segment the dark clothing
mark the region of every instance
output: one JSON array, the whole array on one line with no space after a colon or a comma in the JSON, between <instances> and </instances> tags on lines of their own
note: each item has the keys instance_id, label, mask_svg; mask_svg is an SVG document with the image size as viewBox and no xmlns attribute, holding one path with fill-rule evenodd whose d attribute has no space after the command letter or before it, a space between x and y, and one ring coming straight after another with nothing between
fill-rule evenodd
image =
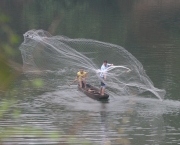
<instances>
[{"instance_id":1,"label":"dark clothing","mask_svg":"<svg viewBox=\"0 0 180 145\"><path fill-rule=\"evenodd\" d=\"M101 86L103 87L107 86L102 82L101 81Z\"/></svg>"},{"instance_id":2,"label":"dark clothing","mask_svg":"<svg viewBox=\"0 0 180 145\"><path fill-rule=\"evenodd\" d=\"M101 81L101 87L106 87L105 83ZM104 77L100 77L103 79L104 81Z\"/></svg>"}]
</instances>

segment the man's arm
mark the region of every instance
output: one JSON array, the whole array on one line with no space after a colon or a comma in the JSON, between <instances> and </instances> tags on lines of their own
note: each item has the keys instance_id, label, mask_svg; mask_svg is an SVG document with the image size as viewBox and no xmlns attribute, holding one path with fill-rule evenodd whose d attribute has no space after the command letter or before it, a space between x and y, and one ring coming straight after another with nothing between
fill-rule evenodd
<instances>
[{"instance_id":1,"label":"man's arm","mask_svg":"<svg viewBox=\"0 0 180 145\"><path fill-rule=\"evenodd\" d=\"M69 87L71 85L78 80L78 76L77 76L74 81L70 84L69 83Z\"/></svg>"},{"instance_id":2,"label":"man's arm","mask_svg":"<svg viewBox=\"0 0 180 145\"><path fill-rule=\"evenodd\" d=\"M108 64L108 67L111 66L115 65L113 64Z\"/></svg>"},{"instance_id":3,"label":"man's arm","mask_svg":"<svg viewBox=\"0 0 180 145\"><path fill-rule=\"evenodd\" d=\"M106 80L106 74L104 72L104 80Z\"/></svg>"},{"instance_id":4,"label":"man's arm","mask_svg":"<svg viewBox=\"0 0 180 145\"><path fill-rule=\"evenodd\" d=\"M88 74L86 73L85 75L85 79L87 79L88 78Z\"/></svg>"},{"instance_id":5,"label":"man's arm","mask_svg":"<svg viewBox=\"0 0 180 145\"><path fill-rule=\"evenodd\" d=\"M79 77L78 74L74 80L74 82L78 80Z\"/></svg>"}]
</instances>

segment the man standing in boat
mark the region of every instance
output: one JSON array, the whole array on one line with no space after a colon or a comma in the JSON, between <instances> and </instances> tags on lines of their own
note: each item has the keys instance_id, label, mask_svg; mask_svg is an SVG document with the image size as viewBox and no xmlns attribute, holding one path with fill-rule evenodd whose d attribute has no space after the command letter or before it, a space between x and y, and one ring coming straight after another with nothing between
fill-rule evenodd
<instances>
[{"instance_id":1,"label":"man standing in boat","mask_svg":"<svg viewBox=\"0 0 180 145\"><path fill-rule=\"evenodd\" d=\"M88 76L87 77L87 72L86 72L82 69L80 69L78 73L77 71L77 75L76 78L73 82L73 83L70 84L70 85L77 81L77 79L80 87L80 88L84 88L85 87L86 89L86 80Z\"/></svg>"},{"instance_id":2,"label":"man standing in boat","mask_svg":"<svg viewBox=\"0 0 180 145\"><path fill-rule=\"evenodd\" d=\"M103 80L106 80L106 69L111 66L113 66L113 64L111 64L107 63L107 60L105 60L102 65L101 68L100 78ZM105 91L105 88L106 86L104 82L105 81L101 81L100 94L103 95L104 95Z\"/></svg>"}]
</instances>

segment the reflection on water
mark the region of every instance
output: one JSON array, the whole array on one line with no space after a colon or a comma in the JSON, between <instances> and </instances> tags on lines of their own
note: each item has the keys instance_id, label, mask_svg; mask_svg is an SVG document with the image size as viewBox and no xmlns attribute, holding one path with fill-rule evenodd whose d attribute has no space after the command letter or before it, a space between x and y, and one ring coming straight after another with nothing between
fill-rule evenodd
<instances>
[{"instance_id":1,"label":"reflection on water","mask_svg":"<svg viewBox=\"0 0 180 145\"><path fill-rule=\"evenodd\" d=\"M138 0L120 1L116 0L82 1L37 1L33 0L29 1L16 1L0 0L0 7L3 12L9 14L12 19L12 27L21 37L27 30L34 29L42 29L47 30L54 35L64 35L73 38L85 38L98 40L119 45L125 48L143 64L147 74L151 78L156 88L164 88L167 92L166 99L162 102L156 99L148 98L145 96L138 97L128 96L111 96L109 101L105 103L90 99L82 93L77 91L75 86L61 88L52 92L36 93L34 89L28 88L24 90L17 85L17 90L22 96L14 95L13 97L18 99L15 108L20 108L22 112L19 119L10 119L12 112L7 112L4 117L0 119L0 131L5 130L10 126L13 130L16 127L29 127L28 130L35 128L36 135L34 133L21 130L16 131L16 135L8 139L3 140L5 144L57 144L57 142L64 144L72 141L78 145L88 141L93 144L114 145L172 145L176 145L180 144L180 110L179 91L180 85L179 68L179 53L179 41L180 35L179 31L180 21L179 17L180 11L180 1L176 0ZM18 47L17 49L18 56L16 56L17 61L21 62L20 60L21 56ZM52 135L56 131L60 132L59 136L56 134ZM4 41L4 35L1 36Z\"/></svg>"},{"instance_id":2,"label":"reflection on water","mask_svg":"<svg viewBox=\"0 0 180 145\"><path fill-rule=\"evenodd\" d=\"M22 143L26 143L30 142L36 144L52 144L60 142L63 143L68 143L72 138L78 145L88 141L93 144L113 145L120 144L127 145L131 144L135 145L154 144L160 144L164 142L164 140L168 140L168 136L174 135L174 142L179 143L176 139L178 135L177 129L164 122L166 121L166 115L179 113L180 107L180 102L169 100L160 101L156 99L128 96L111 96L108 102L102 102L91 99L77 90L76 86L68 87L51 92L46 92L35 97L30 96L18 101L16 107L21 109L22 113L20 117L16 122L8 119L0 121L0 126L26 126L44 131L42 137L36 137L30 134L23 135L23 132L18 132L16 136L5 141L5 145L13 142ZM55 131L62 132L55 140L50 138L50 134Z\"/></svg>"}]
</instances>

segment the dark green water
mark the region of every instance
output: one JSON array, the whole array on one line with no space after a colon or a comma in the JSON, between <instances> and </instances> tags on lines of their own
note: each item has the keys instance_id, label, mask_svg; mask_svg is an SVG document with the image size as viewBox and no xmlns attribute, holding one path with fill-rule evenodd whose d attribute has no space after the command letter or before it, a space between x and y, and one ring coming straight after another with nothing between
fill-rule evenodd
<instances>
[{"instance_id":1,"label":"dark green water","mask_svg":"<svg viewBox=\"0 0 180 145\"><path fill-rule=\"evenodd\" d=\"M83 94L77 91L76 86L60 88L56 91L46 92L35 92L35 90L27 87L21 90L21 85L28 79L22 74L16 82L16 91L21 91L21 95L16 97L17 101L16 107L22 110L19 120L12 120L7 118L0 120L0 127L23 126L27 126L41 129L45 132L43 137L36 137L30 134L25 134L18 132L16 136L10 139L3 141L7 144L26 144L30 143L39 144L58 144L58 142L65 143L71 140L69 138L71 134L75 144L83 144L82 138L94 144L98 144L113 145L118 144L129 145L176 145L180 144L180 125L179 121L180 101L179 97L180 81L180 63L179 59L180 51L180 45L179 41L180 35L180 2L176 0L129 0L128 2L124 0L63 0L59 1L55 0L46 0L42 1L38 0L0 0L0 8L3 13L9 15L12 19L10 25L15 32L20 36L21 40L19 44L23 42L23 34L30 29L42 29L48 31L53 35L63 35L72 38L81 38L94 39L119 45L125 48L141 62L147 74L151 79L155 87L166 90L165 100L161 103L157 98L147 99L146 97L134 98L129 96L123 97L111 97L108 103L104 103L93 100L87 97ZM55 131L61 131L61 136L54 140L44 136ZM16 49L17 54L13 59L17 62L22 64L22 60L18 45Z\"/></svg>"}]
</instances>

